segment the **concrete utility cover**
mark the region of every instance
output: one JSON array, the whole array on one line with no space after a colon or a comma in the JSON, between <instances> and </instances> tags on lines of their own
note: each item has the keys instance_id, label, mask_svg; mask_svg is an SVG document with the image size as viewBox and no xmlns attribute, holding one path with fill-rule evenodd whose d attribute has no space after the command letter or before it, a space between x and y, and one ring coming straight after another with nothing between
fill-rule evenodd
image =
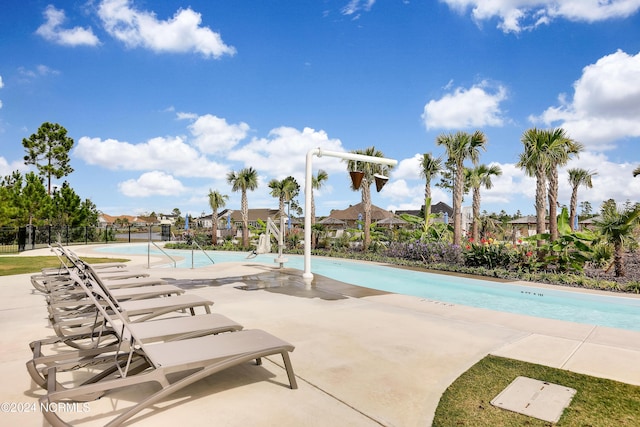
<instances>
[{"instance_id":1,"label":"concrete utility cover","mask_svg":"<svg viewBox=\"0 0 640 427\"><path fill-rule=\"evenodd\" d=\"M525 377L518 377L490 402L497 407L554 423L558 421L566 407L568 407L577 390L571 388Z\"/></svg>"}]
</instances>

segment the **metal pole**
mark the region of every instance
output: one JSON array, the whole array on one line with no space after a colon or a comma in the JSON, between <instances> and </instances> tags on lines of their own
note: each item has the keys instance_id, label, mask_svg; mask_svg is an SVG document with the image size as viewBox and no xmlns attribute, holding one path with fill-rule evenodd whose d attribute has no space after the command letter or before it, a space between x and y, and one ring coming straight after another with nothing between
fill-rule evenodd
<instances>
[{"instance_id":1,"label":"metal pole","mask_svg":"<svg viewBox=\"0 0 640 427\"><path fill-rule=\"evenodd\" d=\"M320 157L324 156L340 158L340 159L360 161L393 166L397 165L397 160L379 157L362 155L353 153L324 150L319 148L309 150L306 156L305 185L305 208L304 243L304 266L303 279L310 282L313 278L311 271L311 207L312 181L312 163L313 155Z\"/></svg>"}]
</instances>

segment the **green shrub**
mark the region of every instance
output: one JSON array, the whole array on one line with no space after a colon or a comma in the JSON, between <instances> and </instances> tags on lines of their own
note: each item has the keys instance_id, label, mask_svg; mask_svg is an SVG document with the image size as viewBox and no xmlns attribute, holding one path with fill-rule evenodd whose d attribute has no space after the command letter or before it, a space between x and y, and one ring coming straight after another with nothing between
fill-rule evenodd
<instances>
[{"instance_id":1,"label":"green shrub","mask_svg":"<svg viewBox=\"0 0 640 427\"><path fill-rule=\"evenodd\" d=\"M627 292L637 293L636 294L640 293L640 282L636 281L631 281L633 282L629 282L624 286L623 290Z\"/></svg>"},{"instance_id":2,"label":"green shrub","mask_svg":"<svg viewBox=\"0 0 640 427\"><path fill-rule=\"evenodd\" d=\"M466 250L463 253L465 265L472 267L485 267L491 269L501 267L508 268L514 264L519 258L517 252L503 244L497 243L481 242L480 244L472 243L466 246Z\"/></svg>"},{"instance_id":3,"label":"green shrub","mask_svg":"<svg viewBox=\"0 0 640 427\"><path fill-rule=\"evenodd\" d=\"M592 250L591 264L597 268L603 268L607 267L610 263L613 257L614 251L612 245L604 243L600 243L593 245Z\"/></svg>"}]
</instances>

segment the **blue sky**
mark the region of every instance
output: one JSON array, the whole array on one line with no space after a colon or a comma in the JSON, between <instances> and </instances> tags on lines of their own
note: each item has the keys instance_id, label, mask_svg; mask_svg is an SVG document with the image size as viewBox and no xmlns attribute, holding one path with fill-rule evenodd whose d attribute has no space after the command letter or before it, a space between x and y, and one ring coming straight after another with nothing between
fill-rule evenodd
<instances>
[{"instance_id":1,"label":"blue sky","mask_svg":"<svg viewBox=\"0 0 640 427\"><path fill-rule=\"evenodd\" d=\"M597 172L591 190L580 188L580 201L589 201L596 210L605 199L640 201L640 178L632 179L632 171L640 162L640 0L445 0L189 1L102 0L74 1L11 0L0 5L0 175L29 170L22 161L25 152L21 142L46 121L63 125L76 143L70 155L74 172L65 178L82 198L90 198L104 214L170 213L174 208L196 215L210 212L207 200L209 188L230 196L226 207L240 209L240 196L226 182L226 173L250 166L259 171L259 189L248 194L250 208L277 208L277 201L269 195L268 181L294 175L303 186L306 154L312 148L347 151L373 146L398 162L385 189L372 195L374 204L387 209L418 209L423 202L424 182L419 175L418 158L425 152L444 156L444 150L433 143L439 134L483 130L489 142L480 163L500 165L504 175L493 179L494 187L481 193L483 211L534 214L535 181L514 166L522 149L521 134L531 127L562 127L587 149L560 172L560 204L570 203L566 168L580 167ZM314 172L321 168L329 172L329 182L315 195L318 216L360 202L360 193L350 191L346 165L336 158L314 158ZM434 187L433 199L451 204L451 194Z\"/></svg>"}]
</instances>

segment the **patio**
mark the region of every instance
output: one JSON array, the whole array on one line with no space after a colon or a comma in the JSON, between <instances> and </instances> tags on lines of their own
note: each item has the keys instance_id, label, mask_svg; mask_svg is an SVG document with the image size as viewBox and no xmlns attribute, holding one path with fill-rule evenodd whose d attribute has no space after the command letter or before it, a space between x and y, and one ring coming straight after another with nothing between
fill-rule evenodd
<instances>
[{"instance_id":1,"label":"patio","mask_svg":"<svg viewBox=\"0 0 640 427\"><path fill-rule=\"evenodd\" d=\"M287 272L286 276L270 267L245 263L223 263L200 269L145 269L147 258L135 256L131 267L143 269L154 277L165 278L194 293L215 300L214 310L239 322L247 328L260 328L294 344L296 348L291 356L299 387L298 391L287 388L286 374L276 358L265 360L262 366L244 365L216 374L176 394L136 418L135 426L175 425L186 422L191 425L260 426L327 426L340 425L363 426L422 426L430 424L441 394L453 380L489 353L640 385L640 332L635 332L517 315L374 291L320 278L311 286L305 286L299 272ZM27 343L53 334L47 323L44 298L32 289L28 275L0 277L0 323L4 332L1 339L0 372L4 378L0 391L0 401L24 405L35 403L43 391L32 384L23 364L31 357ZM75 425L102 425L115 413L139 398L143 387L120 390L88 404L90 409L64 414ZM43 426L43 418L39 411L8 412L3 410L2 419L4 425ZM90 247L74 247L80 255L91 255Z\"/></svg>"}]
</instances>

